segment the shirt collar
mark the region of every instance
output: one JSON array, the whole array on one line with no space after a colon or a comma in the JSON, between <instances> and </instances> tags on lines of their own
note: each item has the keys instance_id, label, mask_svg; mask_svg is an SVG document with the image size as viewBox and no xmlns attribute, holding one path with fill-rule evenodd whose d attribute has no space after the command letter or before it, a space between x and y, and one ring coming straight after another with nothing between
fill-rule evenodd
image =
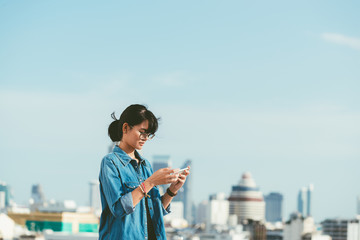
<instances>
[{"instance_id":1,"label":"shirt collar","mask_svg":"<svg viewBox=\"0 0 360 240\"><path fill-rule=\"evenodd\" d=\"M131 162L132 158L117 145L114 146L113 152L120 157L123 162L125 166ZM142 158L140 154L135 149L135 157L140 160L140 164L144 164L142 165L146 166L146 162L144 158Z\"/></svg>"}]
</instances>

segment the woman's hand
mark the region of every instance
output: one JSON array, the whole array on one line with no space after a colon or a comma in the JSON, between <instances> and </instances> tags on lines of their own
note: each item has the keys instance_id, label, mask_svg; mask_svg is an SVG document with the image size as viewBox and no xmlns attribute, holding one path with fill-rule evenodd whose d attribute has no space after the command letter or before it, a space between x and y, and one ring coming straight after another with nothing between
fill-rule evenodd
<instances>
[{"instance_id":1,"label":"woman's hand","mask_svg":"<svg viewBox=\"0 0 360 240\"><path fill-rule=\"evenodd\" d=\"M170 185L169 190L170 188L170 191L176 194L178 191L184 184L188 175L190 174L190 166L188 166L188 169L181 173L175 175L178 175L178 179Z\"/></svg>"},{"instance_id":2,"label":"woman's hand","mask_svg":"<svg viewBox=\"0 0 360 240\"><path fill-rule=\"evenodd\" d=\"M152 187L157 185L170 184L174 183L178 181L178 174L172 174L176 172L176 169L164 168L162 168L153 173L146 181L150 181L149 182L152 186Z\"/></svg>"}]
</instances>

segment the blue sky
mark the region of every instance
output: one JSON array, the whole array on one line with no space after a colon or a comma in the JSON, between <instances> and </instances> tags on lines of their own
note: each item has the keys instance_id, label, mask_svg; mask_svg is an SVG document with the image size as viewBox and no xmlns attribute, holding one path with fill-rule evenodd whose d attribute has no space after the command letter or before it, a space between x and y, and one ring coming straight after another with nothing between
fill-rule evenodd
<instances>
[{"instance_id":1,"label":"blue sky","mask_svg":"<svg viewBox=\"0 0 360 240\"><path fill-rule=\"evenodd\" d=\"M142 154L150 160L154 154L170 154L174 167L179 167L187 159L193 159L194 197L196 202L206 199L210 194L222 191L229 195L232 186L239 181L243 172L250 171L263 193L278 191L284 195L284 219L296 208L297 191L303 186L314 183L314 215L316 222L328 217L354 217L356 196L360 195L358 186L360 163L360 99L359 95L360 63L360 3L356 1L254 1L105 1L20 1L0 0L0 148L0 179L11 185L17 202L24 203L30 196L31 184L42 183L47 199L53 198L58 200L73 199L80 205L88 203L88 181L97 178L101 159L111 143L106 133L112 111L119 113L131 103L144 103L157 115L161 117L161 124L157 137L146 145Z\"/></svg>"}]
</instances>

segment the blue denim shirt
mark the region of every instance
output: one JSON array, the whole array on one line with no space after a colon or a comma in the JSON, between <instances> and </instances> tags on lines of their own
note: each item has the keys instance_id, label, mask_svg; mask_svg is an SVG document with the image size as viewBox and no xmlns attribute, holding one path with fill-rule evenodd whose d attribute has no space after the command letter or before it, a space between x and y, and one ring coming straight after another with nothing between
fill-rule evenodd
<instances>
[{"instance_id":1,"label":"blue denim shirt","mask_svg":"<svg viewBox=\"0 0 360 240\"><path fill-rule=\"evenodd\" d=\"M134 208L131 192L139 186L140 182L144 181L154 173L149 162L143 158L135 151L137 158L141 160L136 170L130 163L132 159L121 149L116 145L114 150L103 158L99 175L101 200L102 206L102 213L100 219L99 240L114 240L123 239L129 240L148 239L146 207L144 197ZM149 193L148 203L150 214L157 239L166 239L165 229L163 220L163 216L170 213L170 206L165 210L162 204L159 189L155 186Z\"/></svg>"}]
</instances>

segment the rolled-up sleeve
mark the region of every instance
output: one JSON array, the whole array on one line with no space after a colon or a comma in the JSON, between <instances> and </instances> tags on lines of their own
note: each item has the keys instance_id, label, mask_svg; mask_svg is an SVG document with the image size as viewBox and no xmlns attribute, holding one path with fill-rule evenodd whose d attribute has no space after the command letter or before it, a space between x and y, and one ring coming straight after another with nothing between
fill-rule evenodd
<instances>
[{"instance_id":1,"label":"rolled-up sleeve","mask_svg":"<svg viewBox=\"0 0 360 240\"><path fill-rule=\"evenodd\" d=\"M124 215L131 214L135 209L133 206L133 201L131 192L125 193L122 185L121 180L119 177L119 172L114 164L111 159L105 157L102 161L100 173L99 178L100 182L108 207L112 214L116 217L123 217Z\"/></svg>"},{"instance_id":2,"label":"rolled-up sleeve","mask_svg":"<svg viewBox=\"0 0 360 240\"><path fill-rule=\"evenodd\" d=\"M164 207L162 203L161 204L163 215L164 216L170 213L171 213L171 202L166 209Z\"/></svg>"}]
</instances>

